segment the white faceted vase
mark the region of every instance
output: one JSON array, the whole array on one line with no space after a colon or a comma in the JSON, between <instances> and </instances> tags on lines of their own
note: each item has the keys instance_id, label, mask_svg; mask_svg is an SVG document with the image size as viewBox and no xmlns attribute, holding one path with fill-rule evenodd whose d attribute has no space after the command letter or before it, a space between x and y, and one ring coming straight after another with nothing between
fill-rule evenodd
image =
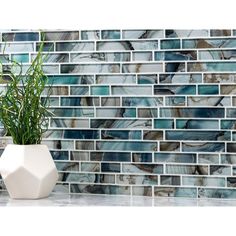
<instances>
[{"instance_id":1,"label":"white faceted vase","mask_svg":"<svg viewBox=\"0 0 236 236\"><path fill-rule=\"evenodd\" d=\"M9 194L11 198L16 199L35 199L47 197L53 189L57 181L58 177L58 173L55 165L47 146L39 144L33 145L22 145L8 144L5 149L0 159L0 172L5 185Z\"/></svg>"}]
</instances>

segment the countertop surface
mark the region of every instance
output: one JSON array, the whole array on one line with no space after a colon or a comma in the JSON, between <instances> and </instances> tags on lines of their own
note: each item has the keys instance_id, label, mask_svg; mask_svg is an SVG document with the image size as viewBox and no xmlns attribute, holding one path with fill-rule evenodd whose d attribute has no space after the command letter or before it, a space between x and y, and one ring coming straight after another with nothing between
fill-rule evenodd
<instances>
[{"instance_id":1,"label":"countertop surface","mask_svg":"<svg viewBox=\"0 0 236 236\"><path fill-rule=\"evenodd\" d=\"M11 206L15 207L20 206L53 206L60 207L64 206L68 207L72 207L107 206L141 206L145 207L156 206L236 206L236 200L206 199L197 199L175 198L160 198L125 196L99 195L80 195L52 194L47 198L35 200L18 200L10 199L6 193L0 193L0 207Z\"/></svg>"}]
</instances>

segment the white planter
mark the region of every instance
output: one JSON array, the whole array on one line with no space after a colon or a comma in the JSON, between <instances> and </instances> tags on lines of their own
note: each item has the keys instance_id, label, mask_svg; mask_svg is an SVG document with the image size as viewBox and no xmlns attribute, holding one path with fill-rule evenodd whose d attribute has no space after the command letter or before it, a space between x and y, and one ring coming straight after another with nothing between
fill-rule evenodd
<instances>
[{"instance_id":1,"label":"white planter","mask_svg":"<svg viewBox=\"0 0 236 236\"><path fill-rule=\"evenodd\" d=\"M58 173L56 167L49 151L46 145L22 145L8 144L3 153L0 159L0 172L9 194L11 198L18 199L35 199L47 197L50 194L54 187L58 178Z\"/></svg>"}]
</instances>

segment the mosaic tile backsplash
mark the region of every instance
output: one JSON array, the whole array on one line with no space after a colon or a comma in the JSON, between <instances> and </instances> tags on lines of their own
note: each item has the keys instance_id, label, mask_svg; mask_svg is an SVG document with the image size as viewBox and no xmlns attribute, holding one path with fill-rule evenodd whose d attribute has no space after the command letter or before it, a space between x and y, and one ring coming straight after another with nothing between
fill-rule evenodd
<instances>
[{"instance_id":1,"label":"mosaic tile backsplash","mask_svg":"<svg viewBox=\"0 0 236 236\"><path fill-rule=\"evenodd\" d=\"M43 143L48 145L60 174L58 183L54 191L58 193L74 193L107 194L166 197L209 198L236 198L236 30L205 30L69 30L45 31L45 39L44 52L49 55L45 60L44 70L53 86L51 100L51 109L55 115L50 121L50 128L45 134ZM8 57L24 64L25 70L35 56L42 36L40 31L28 30L0 30L0 48ZM12 140L6 137L1 137L0 142L1 151ZM5 191L4 185L0 181L0 190ZM5 85L7 81L1 81L1 88ZM5 58L0 54L0 59L3 63Z\"/></svg>"}]
</instances>

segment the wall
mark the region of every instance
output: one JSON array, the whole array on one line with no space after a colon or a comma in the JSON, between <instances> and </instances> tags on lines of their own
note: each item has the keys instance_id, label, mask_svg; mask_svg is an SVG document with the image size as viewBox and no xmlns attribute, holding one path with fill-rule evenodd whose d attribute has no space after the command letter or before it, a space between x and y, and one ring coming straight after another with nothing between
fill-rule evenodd
<instances>
[{"instance_id":1,"label":"wall","mask_svg":"<svg viewBox=\"0 0 236 236\"><path fill-rule=\"evenodd\" d=\"M60 173L60 179L54 191L62 193L79 193L133 195L214 198L236 198L236 153L236 119L236 61L236 31L232 30L100 30L90 31L83 30L79 31L46 31L45 51L50 51L44 69L53 85L53 93L51 98L52 110L56 115L51 121L49 130L45 135L44 141L49 147ZM1 41L7 41L5 53L11 58L27 65L35 54L40 36L39 31L9 31L1 30ZM2 136L0 145L2 149L10 140ZM1 43L1 52L5 44ZM4 190L2 182L0 187Z\"/></svg>"}]
</instances>

